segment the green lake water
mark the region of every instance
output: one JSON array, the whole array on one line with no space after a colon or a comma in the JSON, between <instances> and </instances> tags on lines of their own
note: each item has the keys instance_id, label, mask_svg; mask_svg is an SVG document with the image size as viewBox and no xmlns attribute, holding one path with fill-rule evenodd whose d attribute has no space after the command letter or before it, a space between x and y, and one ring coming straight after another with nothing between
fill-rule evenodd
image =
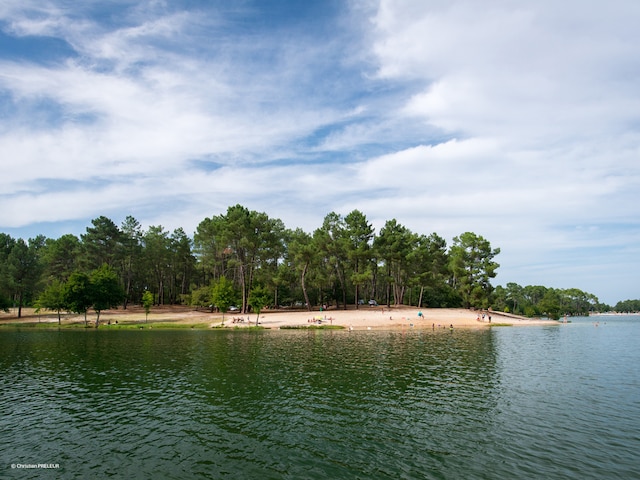
<instances>
[{"instance_id":1,"label":"green lake water","mask_svg":"<svg viewBox=\"0 0 640 480\"><path fill-rule=\"evenodd\" d=\"M504 327L480 330L380 332L376 331L217 331L0 330L0 478L137 479L611 479L640 479L640 317L593 317L554 327Z\"/></svg>"}]
</instances>

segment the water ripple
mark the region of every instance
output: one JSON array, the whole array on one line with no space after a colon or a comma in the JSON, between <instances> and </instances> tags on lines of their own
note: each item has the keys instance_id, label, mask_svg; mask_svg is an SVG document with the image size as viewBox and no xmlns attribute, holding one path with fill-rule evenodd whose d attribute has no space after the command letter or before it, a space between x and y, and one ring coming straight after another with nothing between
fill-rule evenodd
<instances>
[{"instance_id":1,"label":"water ripple","mask_svg":"<svg viewBox=\"0 0 640 480\"><path fill-rule=\"evenodd\" d=\"M635 454L640 445L639 373L630 367L640 360L629 331L573 327L565 329L500 329L478 332L94 332L4 332L0 339L0 429L0 456L5 465L16 462L60 462L59 476L66 478L135 478L321 479L327 478L426 479L475 478L632 478L640 476ZM9 478L30 478L22 471L1 470Z\"/></svg>"}]
</instances>

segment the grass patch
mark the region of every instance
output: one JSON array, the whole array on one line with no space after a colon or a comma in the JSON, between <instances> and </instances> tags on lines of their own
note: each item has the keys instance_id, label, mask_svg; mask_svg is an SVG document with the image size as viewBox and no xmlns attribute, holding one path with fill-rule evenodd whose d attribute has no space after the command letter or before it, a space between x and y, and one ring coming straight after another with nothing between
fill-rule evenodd
<instances>
[{"instance_id":1,"label":"grass patch","mask_svg":"<svg viewBox=\"0 0 640 480\"><path fill-rule=\"evenodd\" d=\"M211 324L207 323L188 324L182 323L160 322L152 322L148 323L122 323L107 325L109 324L101 324L99 329L114 330L122 329L126 330L147 329L181 330L188 329L209 329Z\"/></svg>"},{"instance_id":2,"label":"grass patch","mask_svg":"<svg viewBox=\"0 0 640 480\"><path fill-rule=\"evenodd\" d=\"M56 321L56 323L49 322L45 323L41 322L19 322L13 323L6 323L0 324L0 327L15 329L19 328L24 329L52 329L67 328L71 327L75 328L80 327L84 327L84 324L75 324L71 325L65 324L59 325Z\"/></svg>"},{"instance_id":3,"label":"grass patch","mask_svg":"<svg viewBox=\"0 0 640 480\"><path fill-rule=\"evenodd\" d=\"M210 329L210 323L204 323L190 324L166 322L152 322L150 323L126 323L110 324L102 323L98 326L100 330L129 330L152 329L177 330L192 329ZM64 323L60 324L51 322L45 323L29 322L0 324L0 327L15 329L43 329L47 330L70 329L95 329L95 322L90 320L86 326L84 322Z\"/></svg>"},{"instance_id":4,"label":"grass patch","mask_svg":"<svg viewBox=\"0 0 640 480\"><path fill-rule=\"evenodd\" d=\"M511 323L491 323L490 326L493 327L511 327L514 325Z\"/></svg>"}]
</instances>

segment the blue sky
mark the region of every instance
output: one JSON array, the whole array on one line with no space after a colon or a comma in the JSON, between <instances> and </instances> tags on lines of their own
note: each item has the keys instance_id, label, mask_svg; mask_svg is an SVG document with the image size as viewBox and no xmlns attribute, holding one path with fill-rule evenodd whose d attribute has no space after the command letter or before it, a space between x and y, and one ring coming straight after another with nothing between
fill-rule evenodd
<instances>
[{"instance_id":1,"label":"blue sky","mask_svg":"<svg viewBox=\"0 0 640 480\"><path fill-rule=\"evenodd\" d=\"M134 1L4 0L0 6L0 159L2 167L0 230L15 237L83 233L92 219L104 214L119 224L130 214L144 224L194 232L199 222L238 203L283 220L288 227L314 231L328 212L363 211L378 230L392 217L419 234L436 232L448 241L467 230L480 234L501 250L497 281L582 289L609 303L640 296L640 5L632 0L507 2L503 0L255 1Z\"/></svg>"}]
</instances>

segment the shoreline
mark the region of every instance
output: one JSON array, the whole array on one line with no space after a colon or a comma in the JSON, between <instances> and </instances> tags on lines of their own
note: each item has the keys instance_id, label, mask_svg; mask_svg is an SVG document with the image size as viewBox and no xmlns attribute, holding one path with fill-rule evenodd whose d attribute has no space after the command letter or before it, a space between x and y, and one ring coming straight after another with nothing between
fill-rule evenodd
<instances>
[{"instance_id":1,"label":"shoreline","mask_svg":"<svg viewBox=\"0 0 640 480\"><path fill-rule=\"evenodd\" d=\"M224 315L224 326L222 314L205 310L196 310L192 307L176 306L161 306L152 308L145 323L145 313L143 308L137 305L122 309L113 309L100 312L100 328L124 327L145 328L144 325L169 328L229 329L255 327L258 320L258 327L266 329L289 329L310 327L339 328L351 330L396 330L409 329L480 328L500 326L559 325L558 321L524 317L498 312L485 312L459 308L441 308L393 307L389 308L385 306L356 308L352 307L346 310L331 308L325 311L287 310L264 310L258 319L255 313L247 314L236 312L229 312ZM53 328L59 328L57 313L53 312L35 313L33 308L23 308L22 318L17 319L17 311L10 313L0 312L0 326L34 326ZM61 314L61 328L85 328L84 315L70 314ZM96 313L90 310L87 314L88 326L94 328ZM489 313L492 317L492 322L487 321ZM482 313L486 314L482 322Z\"/></svg>"}]
</instances>

